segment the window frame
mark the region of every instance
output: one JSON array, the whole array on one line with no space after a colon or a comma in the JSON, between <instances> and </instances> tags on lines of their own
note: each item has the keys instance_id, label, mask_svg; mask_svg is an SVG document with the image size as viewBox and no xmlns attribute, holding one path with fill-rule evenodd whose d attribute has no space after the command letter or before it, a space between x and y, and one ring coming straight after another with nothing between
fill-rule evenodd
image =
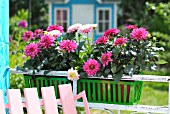
<instances>
[{"instance_id":1,"label":"window frame","mask_svg":"<svg viewBox=\"0 0 170 114\"><path fill-rule=\"evenodd\" d=\"M97 31L97 34L102 35L104 32L105 31L99 32L99 23L101 20L99 20L99 11L102 11L100 10L104 11L108 10L109 12L109 21L108 19L109 24L109 28L113 27L112 26L112 17L111 19L112 15L112 9L110 8L97 8L96 12L97 10L96 22L98 26L97 29L96 33ZM107 22L105 21L107 20L102 20L102 24L103 23ZM105 15L104 13L103 15ZM105 28L105 27L104 26L104 28Z\"/></svg>"},{"instance_id":2,"label":"window frame","mask_svg":"<svg viewBox=\"0 0 170 114\"><path fill-rule=\"evenodd\" d=\"M67 30L70 25L69 21L70 23L70 13L69 8L55 8L54 11L55 11L54 14L54 23L56 26L57 22L57 10L61 10L59 11L63 10L61 11L66 10L67 12L67 18L66 23L67 21L67 27L66 28ZM61 21L62 24L63 22L63 20L59 20ZM60 26L62 26L61 24ZM65 31L66 31L66 30L65 29Z\"/></svg>"}]
</instances>

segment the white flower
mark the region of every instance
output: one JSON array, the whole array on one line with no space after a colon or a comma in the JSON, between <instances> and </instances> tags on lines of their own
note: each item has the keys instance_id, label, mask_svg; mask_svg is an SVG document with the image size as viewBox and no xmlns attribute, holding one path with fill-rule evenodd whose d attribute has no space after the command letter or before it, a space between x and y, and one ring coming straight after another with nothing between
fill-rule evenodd
<instances>
[{"instance_id":1,"label":"white flower","mask_svg":"<svg viewBox=\"0 0 170 114\"><path fill-rule=\"evenodd\" d=\"M71 81L78 80L80 75L78 74L77 70L75 70L72 68L68 70L68 78L67 76L68 80L73 80Z\"/></svg>"},{"instance_id":2,"label":"white flower","mask_svg":"<svg viewBox=\"0 0 170 114\"><path fill-rule=\"evenodd\" d=\"M83 25L78 23L76 24L75 24L69 27L68 29L68 33L71 33L79 29L79 28Z\"/></svg>"},{"instance_id":3,"label":"white flower","mask_svg":"<svg viewBox=\"0 0 170 114\"><path fill-rule=\"evenodd\" d=\"M48 31L48 35L55 37L58 37L62 35L62 33L58 30L53 30L49 32Z\"/></svg>"},{"instance_id":4,"label":"white flower","mask_svg":"<svg viewBox=\"0 0 170 114\"><path fill-rule=\"evenodd\" d=\"M74 27L77 29L78 29L83 25L78 23L73 25L75 26Z\"/></svg>"},{"instance_id":5,"label":"white flower","mask_svg":"<svg viewBox=\"0 0 170 114\"><path fill-rule=\"evenodd\" d=\"M91 25L94 29L97 28L98 25L96 24L91 24Z\"/></svg>"},{"instance_id":6,"label":"white flower","mask_svg":"<svg viewBox=\"0 0 170 114\"><path fill-rule=\"evenodd\" d=\"M87 24L82 26L78 29L79 34L80 33L86 34L89 33L93 30L92 24Z\"/></svg>"}]
</instances>

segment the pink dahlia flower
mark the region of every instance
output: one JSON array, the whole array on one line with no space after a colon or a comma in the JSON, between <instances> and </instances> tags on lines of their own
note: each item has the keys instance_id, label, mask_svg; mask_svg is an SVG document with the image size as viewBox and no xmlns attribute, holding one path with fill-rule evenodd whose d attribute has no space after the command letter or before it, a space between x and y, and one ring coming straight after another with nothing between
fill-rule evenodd
<instances>
[{"instance_id":1,"label":"pink dahlia flower","mask_svg":"<svg viewBox=\"0 0 170 114\"><path fill-rule=\"evenodd\" d=\"M18 23L18 27L25 28L27 28L28 25L27 22L28 21L22 20Z\"/></svg>"},{"instance_id":2,"label":"pink dahlia flower","mask_svg":"<svg viewBox=\"0 0 170 114\"><path fill-rule=\"evenodd\" d=\"M125 43L129 40L126 38L117 38L114 43L115 46L120 45L126 44Z\"/></svg>"},{"instance_id":3,"label":"pink dahlia flower","mask_svg":"<svg viewBox=\"0 0 170 114\"><path fill-rule=\"evenodd\" d=\"M133 29L132 33L131 31L130 37L137 40L137 41L141 40L146 39L146 38L148 34L149 33L145 30L147 29L141 28L135 28L137 29Z\"/></svg>"},{"instance_id":4,"label":"pink dahlia flower","mask_svg":"<svg viewBox=\"0 0 170 114\"><path fill-rule=\"evenodd\" d=\"M52 26L48 26L47 30L48 32L54 30L59 30L62 34L64 32L64 28L62 26L56 25L50 25Z\"/></svg>"},{"instance_id":5,"label":"pink dahlia flower","mask_svg":"<svg viewBox=\"0 0 170 114\"><path fill-rule=\"evenodd\" d=\"M104 32L104 36L109 37L110 36L117 35L120 31L120 30L116 28L111 28L113 29L109 29Z\"/></svg>"},{"instance_id":6,"label":"pink dahlia flower","mask_svg":"<svg viewBox=\"0 0 170 114\"><path fill-rule=\"evenodd\" d=\"M22 38L25 42L29 40L34 39L34 33L32 31L28 31L24 33L22 37Z\"/></svg>"},{"instance_id":7,"label":"pink dahlia flower","mask_svg":"<svg viewBox=\"0 0 170 114\"><path fill-rule=\"evenodd\" d=\"M67 32L70 33L72 33L77 30L83 25L78 23L76 24L75 24L69 27Z\"/></svg>"},{"instance_id":8,"label":"pink dahlia flower","mask_svg":"<svg viewBox=\"0 0 170 114\"><path fill-rule=\"evenodd\" d=\"M36 29L34 32L34 36L37 38L41 37L43 34L43 29Z\"/></svg>"},{"instance_id":9,"label":"pink dahlia flower","mask_svg":"<svg viewBox=\"0 0 170 114\"><path fill-rule=\"evenodd\" d=\"M107 53L102 54L101 59L101 61L104 67L108 65L109 62L114 61L111 59L112 53L111 52L107 52Z\"/></svg>"},{"instance_id":10,"label":"pink dahlia flower","mask_svg":"<svg viewBox=\"0 0 170 114\"><path fill-rule=\"evenodd\" d=\"M90 33L93 29L92 25L91 24L87 24L82 26L78 29L79 32L85 34Z\"/></svg>"},{"instance_id":11,"label":"pink dahlia flower","mask_svg":"<svg viewBox=\"0 0 170 114\"><path fill-rule=\"evenodd\" d=\"M137 28L137 26L135 25L128 25L124 27L128 29L128 30L132 30Z\"/></svg>"},{"instance_id":12,"label":"pink dahlia flower","mask_svg":"<svg viewBox=\"0 0 170 114\"><path fill-rule=\"evenodd\" d=\"M55 38L47 35L46 36L42 36L39 43L40 46L46 48L47 49L52 46L54 46L54 44Z\"/></svg>"},{"instance_id":13,"label":"pink dahlia flower","mask_svg":"<svg viewBox=\"0 0 170 114\"><path fill-rule=\"evenodd\" d=\"M37 55L38 55L39 50L38 45L34 43L30 43L30 44L26 46L26 48L24 52L26 56L30 56L31 59L35 57Z\"/></svg>"},{"instance_id":14,"label":"pink dahlia flower","mask_svg":"<svg viewBox=\"0 0 170 114\"><path fill-rule=\"evenodd\" d=\"M76 43L74 41L68 40L62 40L64 41L60 42L60 49L63 50L67 50L69 52L67 53L74 52L77 47Z\"/></svg>"},{"instance_id":15,"label":"pink dahlia flower","mask_svg":"<svg viewBox=\"0 0 170 114\"><path fill-rule=\"evenodd\" d=\"M97 61L93 59L88 59L90 60L86 60L88 61L84 63L83 68L86 73L90 76L92 76L96 74L100 69L100 65Z\"/></svg>"},{"instance_id":16,"label":"pink dahlia flower","mask_svg":"<svg viewBox=\"0 0 170 114\"><path fill-rule=\"evenodd\" d=\"M96 40L96 44L106 44L109 39L105 36L102 36Z\"/></svg>"}]
</instances>

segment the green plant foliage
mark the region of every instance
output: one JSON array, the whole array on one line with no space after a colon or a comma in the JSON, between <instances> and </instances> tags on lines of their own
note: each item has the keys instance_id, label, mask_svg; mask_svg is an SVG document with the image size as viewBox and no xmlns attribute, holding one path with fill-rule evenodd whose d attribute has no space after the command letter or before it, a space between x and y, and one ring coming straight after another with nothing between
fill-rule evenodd
<instances>
[{"instance_id":1,"label":"green plant foliage","mask_svg":"<svg viewBox=\"0 0 170 114\"><path fill-rule=\"evenodd\" d=\"M17 14L10 18L10 43L9 47L10 59L10 67L13 68L17 66L23 66L24 61L27 59L26 56L23 56L22 51L23 50L25 46L24 47L25 43L22 41L21 37L23 33L24 32L28 30L25 28L18 27L18 23L22 20L27 20L27 18L28 12L25 10L19 10ZM15 74L11 74L10 77L10 88L20 88L22 91L24 87L24 80L23 75Z\"/></svg>"},{"instance_id":2,"label":"green plant foliage","mask_svg":"<svg viewBox=\"0 0 170 114\"><path fill-rule=\"evenodd\" d=\"M154 36L158 43L156 44L159 46L160 46L164 47L165 51L159 53L161 59L165 61L160 63L163 65L159 65L159 69L165 68L167 69L166 73L167 72L169 71L170 63L170 56L169 52L170 48L169 42L170 36L170 2L167 0L154 0L142 1L128 0L128 2L125 0L123 0L120 6L122 10L123 11L119 13L120 18L121 18L119 23L121 24L128 23L136 24L139 26L143 26L147 28L150 32L152 36ZM164 62L165 64L164 66L163 64ZM159 63L161 62L157 62Z\"/></svg>"},{"instance_id":3,"label":"green plant foliage","mask_svg":"<svg viewBox=\"0 0 170 114\"><path fill-rule=\"evenodd\" d=\"M25 86L24 82L24 78L23 75L19 74L21 75L17 74L13 74L12 76L11 74L10 81L10 88L13 89L20 89L21 91L22 93Z\"/></svg>"},{"instance_id":4,"label":"green plant foliage","mask_svg":"<svg viewBox=\"0 0 170 114\"><path fill-rule=\"evenodd\" d=\"M94 76L101 77L101 76L108 77L109 74L111 74L117 83L121 79L124 74L131 75L135 74L139 74L139 73L147 68L151 70L156 70L157 61L159 60L158 54L155 52L163 50L163 48L158 48L156 45L156 39L150 36L147 31L143 28L138 28L132 24L132 26L136 28L127 28L122 32L118 29L110 29L105 32L103 36L98 39L95 44L90 43L90 39L88 36L88 32L85 35L80 32L81 29L75 30L75 27L73 32L68 32L64 34L59 38L58 35L50 34L53 33L58 34L59 30L63 30L63 26L53 25L47 28L47 31L42 32L38 37L34 38L29 38L27 41L28 45L26 47L25 55L30 56L30 58L24 63L23 70L45 70L54 71L52 70L66 71L72 68L76 69L80 75L80 77ZM93 26L89 24L87 25L80 25L84 30L88 31L88 28ZM47 43L41 44L45 37ZM75 46L74 50L69 51L74 44ZM137 34L134 38L130 34ZM28 48L33 45L31 44L35 44L34 47ZM97 67L101 70L95 71ZM50 28L55 28L55 30L48 29ZM77 26L73 25L69 28ZM49 42L53 40L52 44ZM138 30L140 32L134 32ZM50 45L47 47L45 46Z\"/></svg>"},{"instance_id":5,"label":"green plant foliage","mask_svg":"<svg viewBox=\"0 0 170 114\"><path fill-rule=\"evenodd\" d=\"M154 21L153 24L155 21L155 26L154 27L153 25L151 30L154 32L151 32L152 35L156 37L158 41L160 46L164 47L165 51L165 52L158 53L160 54L160 58L164 60L158 62L161 62L161 64L165 63L165 65L160 65L161 68L163 68L163 67L167 69L167 71L169 71L170 61L170 32L169 33L170 29L170 2L166 3L158 3L160 4L149 3L147 2L146 4L148 8L148 10L154 12L152 17L158 17L153 19L158 19L159 17L159 20Z\"/></svg>"},{"instance_id":6,"label":"green plant foliage","mask_svg":"<svg viewBox=\"0 0 170 114\"><path fill-rule=\"evenodd\" d=\"M136 74L138 74L145 69L156 70L156 66L158 63L158 56L156 52L160 50L164 50L165 49L156 47L156 43L157 43L154 37L148 37L147 40L145 40L137 41L130 38L129 31L125 30L123 30L123 31L121 34L113 36L113 37L109 39L109 41L105 44L95 45L94 48L94 58L100 61L100 59L98 59L102 54L107 52L112 51L112 54L113 62L110 62L108 66L106 66L103 68L101 68L99 73L104 76L108 74L112 74L114 78L118 81L120 80L123 74L131 75ZM124 38L123 37L128 39L128 41L123 45L113 46L113 42L118 38L120 38L120 37ZM107 70L110 69L112 70Z\"/></svg>"},{"instance_id":7,"label":"green plant foliage","mask_svg":"<svg viewBox=\"0 0 170 114\"><path fill-rule=\"evenodd\" d=\"M9 26L10 30L10 35L16 35L15 38L14 36L14 40L22 39L21 38L20 36L16 36L18 35L22 35L23 32L27 30L26 29L22 29L19 27L18 26L18 22L20 22L22 20L27 20L28 18L28 11L23 9L20 10L16 13L18 14L16 14L12 17L10 17L10 28Z\"/></svg>"},{"instance_id":8,"label":"green plant foliage","mask_svg":"<svg viewBox=\"0 0 170 114\"><path fill-rule=\"evenodd\" d=\"M167 3L159 3L158 7L157 5L155 11L155 12L160 15L160 16L164 18L165 23L168 24L169 28L170 31L170 2Z\"/></svg>"},{"instance_id":9,"label":"green plant foliage","mask_svg":"<svg viewBox=\"0 0 170 114\"><path fill-rule=\"evenodd\" d=\"M167 68L168 71L170 64L170 50L169 52L170 48L170 35L158 32L153 32L151 33L156 39L157 37L157 41L159 42L157 45L164 47L165 51L163 52L161 52L159 53L161 60L160 62L159 60L160 64L164 64L163 63L165 64L160 66Z\"/></svg>"},{"instance_id":10,"label":"green plant foliage","mask_svg":"<svg viewBox=\"0 0 170 114\"><path fill-rule=\"evenodd\" d=\"M33 58L26 61L23 66L24 66L24 70L28 69L35 70L49 70L62 71L66 71L72 67L73 67L76 69L78 69L82 67L84 62L89 58L92 50L91 47L90 42L87 41L89 40L88 35L87 37L83 37L79 32L77 36L76 33L78 31L76 31L72 33L66 33L62 36L59 38L55 38L54 45L55 46L50 46L49 48L39 47L40 51L38 54L38 56L36 56ZM60 47L60 42L65 41L68 40L76 42L77 48L73 51L69 52L66 50L65 49L61 50ZM27 44L33 43L33 42L38 44L40 41L42 37L42 36L39 36L39 38L28 40ZM44 36L49 36L45 30L43 33L43 37ZM84 72L81 68L80 71L80 72ZM87 77L87 74L83 73L86 75L82 75ZM85 42L88 42L88 43L89 44L85 44ZM61 27L61 26L56 25L56 26ZM81 39L82 41L79 40Z\"/></svg>"},{"instance_id":11,"label":"green plant foliage","mask_svg":"<svg viewBox=\"0 0 170 114\"><path fill-rule=\"evenodd\" d=\"M46 1L44 0L31 0L31 12L30 10L31 18L31 30L34 30L39 27L40 28L46 28L48 25L48 4L44 2ZM13 17L16 13L17 15L17 12L23 9L26 10L28 10L29 6L29 4L28 0L10 0L10 17ZM29 18L25 19L28 20L28 19Z\"/></svg>"},{"instance_id":12,"label":"green plant foliage","mask_svg":"<svg viewBox=\"0 0 170 114\"><path fill-rule=\"evenodd\" d=\"M145 25L148 25L149 27L148 29L151 31L160 32L165 34L169 34L169 26L170 26L167 22L166 16L160 14L162 13L159 13L163 10L165 9L160 9L162 8L158 7L164 3L160 3L157 5L154 3L152 3L146 2L146 12L148 12L148 15L145 16L149 19L147 20L149 21L145 22ZM167 10L165 13L169 14L168 13L168 9ZM167 4L169 4L168 2Z\"/></svg>"}]
</instances>

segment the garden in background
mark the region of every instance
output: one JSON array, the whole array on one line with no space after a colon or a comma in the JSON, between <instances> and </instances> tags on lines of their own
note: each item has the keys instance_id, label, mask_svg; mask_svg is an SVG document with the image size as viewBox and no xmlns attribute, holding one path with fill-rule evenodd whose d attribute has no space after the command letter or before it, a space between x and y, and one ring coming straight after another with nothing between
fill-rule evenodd
<instances>
[{"instance_id":1,"label":"garden in background","mask_svg":"<svg viewBox=\"0 0 170 114\"><path fill-rule=\"evenodd\" d=\"M118 28L123 31L124 26L128 24L132 24L138 26L144 27L150 32L152 36L154 36L159 43L158 46L160 47L164 47L165 51L160 53L159 54L161 59L160 59L158 67L156 71L152 71L146 70L142 74L160 75L165 76L170 76L170 4L169 0L147 0L149 1L143 0L122 0L122 1L119 7L118 16ZM11 7L10 12L10 67L13 68L17 66L22 67L27 57L23 55L21 50L25 49L25 45L22 39L22 34L28 30L28 16L28 3L21 0L14 1L16 0L11 0L10 3ZM147 105L168 105L168 83L160 83L144 82L141 99L139 104ZM44 0L33 1L32 7L31 30L33 31L37 28L46 29L48 25L48 5L44 3ZM24 80L23 75L15 74L11 74L10 88L19 88L23 90L24 86ZM26 21L20 21L24 19ZM128 114L126 111L124 114ZM40 10L36 10L36 8L39 9Z\"/></svg>"}]
</instances>

